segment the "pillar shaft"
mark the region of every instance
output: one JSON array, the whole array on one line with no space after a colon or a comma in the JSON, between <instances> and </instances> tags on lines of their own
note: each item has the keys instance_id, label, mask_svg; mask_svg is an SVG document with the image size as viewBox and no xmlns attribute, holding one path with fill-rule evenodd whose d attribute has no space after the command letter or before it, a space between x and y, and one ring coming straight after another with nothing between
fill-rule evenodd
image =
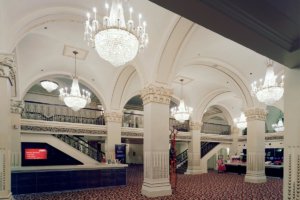
<instances>
[{"instance_id":1,"label":"pillar shaft","mask_svg":"<svg viewBox=\"0 0 300 200\"><path fill-rule=\"evenodd\" d=\"M265 109L257 108L251 108L246 111L245 114L247 118L247 172L245 178L245 182L257 183L261 183L266 182L265 169L265 125L266 113Z\"/></svg>"},{"instance_id":2,"label":"pillar shaft","mask_svg":"<svg viewBox=\"0 0 300 200\"><path fill-rule=\"evenodd\" d=\"M233 127L232 132L232 144L230 145L230 149L229 154L230 156L239 155L240 152L238 152L238 140L240 129L236 128L238 127Z\"/></svg>"},{"instance_id":3,"label":"pillar shaft","mask_svg":"<svg viewBox=\"0 0 300 200\"><path fill-rule=\"evenodd\" d=\"M201 166L201 136L200 132L201 128L201 124L197 122L192 122L190 123L191 135L191 141L189 142L188 151L188 168L186 174L200 174L202 173Z\"/></svg>"},{"instance_id":4,"label":"pillar shaft","mask_svg":"<svg viewBox=\"0 0 300 200\"><path fill-rule=\"evenodd\" d=\"M144 106L144 180L142 188L142 194L148 197L155 197L162 196L171 195L172 192L169 179L169 111L169 107L171 91L165 88L164 88L151 85L147 87L141 92L143 100Z\"/></svg>"},{"instance_id":5,"label":"pillar shaft","mask_svg":"<svg viewBox=\"0 0 300 200\"><path fill-rule=\"evenodd\" d=\"M105 115L107 130L106 147L105 151L106 155L106 159L115 159L115 145L117 144L121 144L121 130L122 118L122 114L117 112L109 112L111 113L106 113Z\"/></svg>"},{"instance_id":6,"label":"pillar shaft","mask_svg":"<svg viewBox=\"0 0 300 200\"><path fill-rule=\"evenodd\" d=\"M299 121L300 105L300 78L300 68L294 69L285 69L285 77L286 75L285 83L284 106L285 118L284 120L285 124L284 147L284 178L283 199L300 199L300 125Z\"/></svg>"},{"instance_id":7,"label":"pillar shaft","mask_svg":"<svg viewBox=\"0 0 300 200\"><path fill-rule=\"evenodd\" d=\"M14 81L14 76L13 63L10 57L5 57L7 56L0 55L0 97L1 101L0 108L0 125L1 129L0 134L0 200L12 199L11 190L11 167L10 163L11 145L11 117L10 119L11 114L10 105L11 91Z\"/></svg>"}]
</instances>

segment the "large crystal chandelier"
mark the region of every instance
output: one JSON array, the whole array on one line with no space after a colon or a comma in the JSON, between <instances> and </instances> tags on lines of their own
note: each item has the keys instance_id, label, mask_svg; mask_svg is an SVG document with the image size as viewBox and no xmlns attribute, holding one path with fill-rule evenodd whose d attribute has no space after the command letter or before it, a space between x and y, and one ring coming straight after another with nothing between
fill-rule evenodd
<instances>
[{"instance_id":1,"label":"large crystal chandelier","mask_svg":"<svg viewBox=\"0 0 300 200\"><path fill-rule=\"evenodd\" d=\"M145 20L142 24L142 16L140 13L138 16L138 24L136 27L132 16L133 12L133 8L129 8L129 19L125 20L122 0L112 0L111 6L106 3L105 5L106 13L104 17L100 20L97 15L97 10L94 6L93 11L93 17L91 17L90 13L87 13L87 17L84 35L84 39L87 40L89 45L96 48L96 50L100 56L100 57L109 62L116 67L121 66L134 59L138 53L139 49L143 49L147 46L148 42L148 35L146 32L146 24Z\"/></svg>"},{"instance_id":2,"label":"large crystal chandelier","mask_svg":"<svg viewBox=\"0 0 300 200\"><path fill-rule=\"evenodd\" d=\"M51 92L55 90L59 87L57 83L52 81L46 80L44 80L40 82L41 86L50 93Z\"/></svg>"},{"instance_id":3,"label":"large crystal chandelier","mask_svg":"<svg viewBox=\"0 0 300 200\"><path fill-rule=\"evenodd\" d=\"M239 118L235 118L234 121L236 124L237 128L241 129L242 130L246 128L247 127L247 123L246 118L244 113L242 112Z\"/></svg>"},{"instance_id":4,"label":"large crystal chandelier","mask_svg":"<svg viewBox=\"0 0 300 200\"><path fill-rule=\"evenodd\" d=\"M72 109L72 110L77 111L83 108L88 104L91 102L91 97L90 99L91 94L90 92L83 89L81 94L80 89L77 75L76 62L76 56L78 53L77 51L73 51L73 52L75 59L75 75L73 78L73 80L72 85L70 91L67 87L59 89L60 93L60 98L66 105Z\"/></svg>"},{"instance_id":5,"label":"large crystal chandelier","mask_svg":"<svg viewBox=\"0 0 300 200\"><path fill-rule=\"evenodd\" d=\"M280 132L284 131L284 127L282 119L280 119L277 124L272 124L273 129L277 132Z\"/></svg>"},{"instance_id":6,"label":"large crystal chandelier","mask_svg":"<svg viewBox=\"0 0 300 200\"><path fill-rule=\"evenodd\" d=\"M180 106L174 107L171 109L171 115L178 121L182 123L187 120L188 120L193 110L193 108L186 106L182 97L182 89L183 79L180 79L181 83L181 97L179 105Z\"/></svg>"},{"instance_id":7,"label":"large crystal chandelier","mask_svg":"<svg viewBox=\"0 0 300 200\"><path fill-rule=\"evenodd\" d=\"M267 69L265 77L265 80L261 79L260 80L258 84L256 81L251 84L252 90L252 94L256 96L258 100L259 101L264 103L268 105L271 105L277 101L283 96L284 90L283 86L284 84L284 76L281 77L281 82L279 83L276 81L277 77L274 73L273 65L273 61L268 59L267 64Z\"/></svg>"}]
</instances>

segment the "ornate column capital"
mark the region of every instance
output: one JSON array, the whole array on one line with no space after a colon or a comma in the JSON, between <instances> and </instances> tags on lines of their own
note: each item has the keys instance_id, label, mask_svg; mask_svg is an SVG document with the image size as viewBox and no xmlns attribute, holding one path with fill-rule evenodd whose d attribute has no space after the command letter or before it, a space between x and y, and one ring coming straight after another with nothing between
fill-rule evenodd
<instances>
[{"instance_id":1,"label":"ornate column capital","mask_svg":"<svg viewBox=\"0 0 300 200\"><path fill-rule=\"evenodd\" d=\"M108 112L110 113L105 113L105 118L106 122L113 122L122 123L122 118L123 114L118 112Z\"/></svg>"},{"instance_id":2,"label":"ornate column capital","mask_svg":"<svg viewBox=\"0 0 300 200\"><path fill-rule=\"evenodd\" d=\"M245 111L245 115L247 119L247 121L253 121L255 120L264 121L266 120L267 112L265 109L261 108L250 108Z\"/></svg>"},{"instance_id":3,"label":"ornate column capital","mask_svg":"<svg viewBox=\"0 0 300 200\"><path fill-rule=\"evenodd\" d=\"M16 77L16 69L14 64L13 55L11 54L0 54L0 78L8 78L12 87L15 83Z\"/></svg>"},{"instance_id":4,"label":"ornate column capital","mask_svg":"<svg viewBox=\"0 0 300 200\"><path fill-rule=\"evenodd\" d=\"M143 104L154 103L167 104L169 105L170 103L172 91L169 89L163 87L159 87L151 84L143 89L141 92L141 96L143 100Z\"/></svg>"},{"instance_id":5,"label":"ornate column capital","mask_svg":"<svg viewBox=\"0 0 300 200\"><path fill-rule=\"evenodd\" d=\"M11 113L17 114L21 114L22 113L24 109L24 105L23 101L22 101L11 99Z\"/></svg>"},{"instance_id":6,"label":"ornate column capital","mask_svg":"<svg viewBox=\"0 0 300 200\"><path fill-rule=\"evenodd\" d=\"M204 124L202 122L192 121L190 121L189 126L190 130L193 131L193 130L198 131L199 130L200 132L201 128L201 126Z\"/></svg>"}]
</instances>

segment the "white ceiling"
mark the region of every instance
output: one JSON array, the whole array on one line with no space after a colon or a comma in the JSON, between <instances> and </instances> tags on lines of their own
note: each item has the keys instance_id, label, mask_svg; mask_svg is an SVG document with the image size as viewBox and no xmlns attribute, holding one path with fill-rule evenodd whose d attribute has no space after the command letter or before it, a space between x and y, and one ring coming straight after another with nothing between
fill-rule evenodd
<instances>
[{"instance_id":1,"label":"white ceiling","mask_svg":"<svg viewBox=\"0 0 300 200\"><path fill-rule=\"evenodd\" d=\"M94 49L89 48L83 38L85 13L95 5L100 9L104 5L104 1L88 0L28 0L24 1L16 0L6 0L0 2L1 15L3 19L0 23L1 27L8 27L0 34L0 38L10 35L9 39L0 43L0 51L9 51L16 48L19 79L20 98L36 82L48 76L59 75L72 75L74 71L74 62L72 58L63 56L63 47L68 45L86 50L88 54L85 60L78 60L78 73L80 80L94 92L104 104L106 109L110 109L111 100L117 81L126 67L116 68L100 58ZM210 100L206 106L220 105L228 109L233 118L238 117L240 112L245 106L243 92L249 92L249 87L251 82L263 77L265 72L265 57L258 54L199 25L194 25L189 33L182 42L172 66L172 74L165 78L174 80L179 76L183 76L193 80L183 86L184 97L189 105L195 108L199 107L210 93L217 90L229 91L225 95L221 95ZM137 72L130 76L123 87L120 102L126 102L148 83L155 81L155 77L162 53L180 17L146 0L129 0L135 10L140 11L147 21L150 40L149 46L129 65L134 66ZM173 82L168 86L173 88L174 96L180 97L180 84ZM275 69L276 73L283 73L283 66L276 62ZM210 60L210 64L192 62L192 60ZM230 71L229 73L216 69L216 65ZM246 86L246 90L242 89L242 85ZM233 77L238 76L240 81ZM277 105L282 105L282 102Z\"/></svg>"}]
</instances>

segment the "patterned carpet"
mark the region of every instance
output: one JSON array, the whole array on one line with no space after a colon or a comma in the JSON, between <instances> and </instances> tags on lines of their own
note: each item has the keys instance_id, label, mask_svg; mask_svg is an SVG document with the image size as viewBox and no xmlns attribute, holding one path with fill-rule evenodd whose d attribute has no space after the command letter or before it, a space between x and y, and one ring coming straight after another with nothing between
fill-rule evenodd
<instances>
[{"instance_id":1,"label":"patterned carpet","mask_svg":"<svg viewBox=\"0 0 300 200\"><path fill-rule=\"evenodd\" d=\"M219 174L215 172L211 172L207 174L197 175L178 175L177 189L174 191L172 196L157 198L151 198L154 200L171 200L175 199L186 200L260 200L282 200L282 193L283 183L282 179L272 178L268 178L267 183L259 184L244 183L244 176L233 174ZM17 200L120 200L118 199L141 200L148 199L140 194L143 180L143 167L137 166L128 168L128 186L100 189L100 188L77 191L73 191L50 193L23 195L17 195L13 197Z\"/></svg>"}]
</instances>

